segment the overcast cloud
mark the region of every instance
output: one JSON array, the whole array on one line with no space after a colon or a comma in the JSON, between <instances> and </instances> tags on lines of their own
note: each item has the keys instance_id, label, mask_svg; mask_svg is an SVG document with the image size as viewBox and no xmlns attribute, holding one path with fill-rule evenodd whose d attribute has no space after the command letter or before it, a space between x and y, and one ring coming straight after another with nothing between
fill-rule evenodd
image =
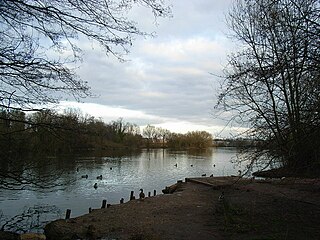
<instances>
[{"instance_id":1,"label":"overcast cloud","mask_svg":"<svg viewBox=\"0 0 320 240\"><path fill-rule=\"evenodd\" d=\"M112 57L108 57L98 48L89 43L82 43L82 47L86 49L84 53L84 60L78 72L82 79L89 82L93 92L97 97L84 99L82 104L71 102L63 102L62 106L71 106L79 108L84 112L107 121L115 120L121 116L127 121L135 123L141 126L148 124L165 127L172 131L179 132L198 130L207 130L215 135L223 129L225 122L212 116L212 110L216 100L218 84L221 79L210 74L221 75L226 62L226 55L232 51L232 43L226 36L225 15L232 0L172 0L173 18L159 19L158 24L154 26L154 19L151 13L145 13L147 9L138 9L131 14L139 24L140 28L150 32L154 31L158 34L156 38L136 38L130 54L126 56L127 61L122 63ZM236 131L240 129L225 129L221 136L228 136L230 131Z\"/></svg>"}]
</instances>

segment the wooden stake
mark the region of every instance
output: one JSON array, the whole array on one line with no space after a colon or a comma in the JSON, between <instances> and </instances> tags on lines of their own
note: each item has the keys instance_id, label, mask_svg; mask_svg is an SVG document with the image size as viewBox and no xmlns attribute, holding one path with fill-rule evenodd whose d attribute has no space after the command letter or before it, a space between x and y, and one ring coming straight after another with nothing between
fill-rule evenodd
<instances>
[{"instance_id":1,"label":"wooden stake","mask_svg":"<svg viewBox=\"0 0 320 240\"><path fill-rule=\"evenodd\" d=\"M66 215L65 219L69 219L71 215L71 209L67 209L66 211Z\"/></svg>"},{"instance_id":2,"label":"wooden stake","mask_svg":"<svg viewBox=\"0 0 320 240\"><path fill-rule=\"evenodd\" d=\"M134 191L131 191L130 198L130 200L133 200L134 198Z\"/></svg>"},{"instance_id":3,"label":"wooden stake","mask_svg":"<svg viewBox=\"0 0 320 240\"><path fill-rule=\"evenodd\" d=\"M107 200L103 200L102 203L101 209L102 208L106 208Z\"/></svg>"}]
</instances>

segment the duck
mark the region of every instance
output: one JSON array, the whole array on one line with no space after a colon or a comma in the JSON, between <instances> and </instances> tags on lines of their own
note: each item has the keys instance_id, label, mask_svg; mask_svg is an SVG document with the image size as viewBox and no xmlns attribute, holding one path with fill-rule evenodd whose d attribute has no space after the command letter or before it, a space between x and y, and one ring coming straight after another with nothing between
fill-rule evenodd
<instances>
[{"instance_id":1,"label":"duck","mask_svg":"<svg viewBox=\"0 0 320 240\"><path fill-rule=\"evenodd\" d=\"M81 178L86 178L87 180L88 176L86 173L86 175L82 175Z\"/></svg>"},{"instance_id":2,"label":"duck","mask_svg":"<svg viewBox=\"0 0 320 240\"><path fill-rule=\"evenodd\" d=\"M112 170L112 167L110 167L110 170Z\"/></svg>"},{"instance_id":3,"label":"duck","mask_svg":"<svg viewBox=\"0 0 320 240\"><path fill-rule=\"evenodd\" d=\"M97 183L96 184L95 182L94 187L96 190L98 186L97 187Z\"/></svg>"},{"instance_id":4,"label":"duck","mask_svg":"<svg viewBox=\"0 0 320 240\"><path fill-rule=\"evenodd\" d=\"M213 174L211 174L210 177L213 177Z\"/></svg>"},{"instance_id":5,"label":"duck","mask_svg":"<svg viewBox=\"0 0 320 240\"><path fill-rule=\"evenodd\" d=\"M102 175L100 175L96 177L98 178L96 179L102 180Z\"/></svg>"},{"instance_id":6,"label":"duck","mask_svg":"<svg viewBox=\"0 0 320 240\"><path fill-rule=\"evenodd\" d=\"M214 165L213 163L213 167L216 167L215 163Z\"/></svg>"},{"instance_id":7,"label":"duck","mask_svg":"<svg viewBox=\"0 0 320 240\"><path fill-rule=\"evenodd\" d=\"M121 198L120 200L120 204L123 204L124 202L124 198Z\"/></svg>"},{"instance_id":8,"label":"duck","mask_svg":"<svg viewBox=\"0 0 320 240\"><path fill-rule=\"evenodd\" d=\"M145 197L145 193L144 195L143 189L140 189L139 199L144 199Z\"/></svg>"},{"instance_id":9,"label":"duck","mask_svg":"<svg viewBox=\"0 0 320 240\"><path fill-rule=\"evenodd\" d=\"M173 165L175 166L176 167L177 167L177 163Z\"/></svg>"},{"instance_id":10,"label":"duck","mask_svg":"<svg viewBox=\"0 0 320 240\"><path fill-rule=\"evenodd\" d=\"M193 164L189 165L192 167L193 167Z\"/></svg>"},{"instance_id":11,"label":"duck","mask_svg":"<svg viewBox=\"0 0 320 240\"><path fill-rule=\"evenodd\" d=\"M202 174L202 177L206 177L206 174Z\"/></svg>"}]
</instances>

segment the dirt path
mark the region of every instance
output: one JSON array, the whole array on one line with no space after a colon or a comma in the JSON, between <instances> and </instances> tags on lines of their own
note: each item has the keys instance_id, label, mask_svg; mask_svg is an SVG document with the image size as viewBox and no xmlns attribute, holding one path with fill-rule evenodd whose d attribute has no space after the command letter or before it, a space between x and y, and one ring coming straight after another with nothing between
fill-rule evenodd
<instances>
[{"instance_id":1,"label":"dirt path","mask_svg":"<svg viewBox=\"0 0 320 240\"><path fill-rule=\"evenodd\" d=\"M176 239L193 239L197 240L208 239L320 239L320 182L310 183L288 182L268 182L245 180L239 180L236 178L227 177L223 178L210 178L192 179L193 182L181 183L175 193L166 195L160 195L142 200L135 200L119 205L114 205L109 208L95 210L89 214L69 220L58 220L47 225L45 231L48 239L116 239L149 240L163 239L167 240ZM218 200L223 191L224 200ZM206 184L197 184L197 180Z\"/></svg>"}]
</instances>

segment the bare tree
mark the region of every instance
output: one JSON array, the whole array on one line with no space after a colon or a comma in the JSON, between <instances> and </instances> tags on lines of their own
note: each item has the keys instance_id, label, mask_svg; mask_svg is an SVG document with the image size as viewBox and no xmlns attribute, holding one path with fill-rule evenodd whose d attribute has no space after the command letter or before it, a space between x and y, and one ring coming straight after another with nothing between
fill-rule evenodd
<instances>
[{"instance_id":1,"label":"bare tree","mask_svg":"<svg viewBox=\"0 0 320 240\"><path fill-rule=\"evenodd\" d=\"M170 9L164 5L162 0L131 0L127 1L115 0L94 0L90 1L58 0L46 1L32 0L5 0L0 2L0 107L6 109L18 109L29 110L34 108L34 104L56 103L64 93L71 94L77 98L89 95L89 87L86 82L79 79L71 67L71 63L81 59L81 50L77 44L77 40L85 37L101 45L105 52L121 59L123 54L128 53L128 47L132 45L132 40L135 35L146 35L148 34L138 29L135 22L125 16L133 6L138 5L150 8L156 17L168 16Z\"/></svg>"},{"instance_id":2,"label":"bare tree","mask_svg":"<svg viewBox=\"0 0 320 240\"><path fill-rule=\"evenodd\" d=\"M167 140L170 135L171 134L169 130L161 128L162 127L159 127L155 130L157 130L158 134L162 141L162 147L166 146L165 145L166 140Z\"/></svg>"},{"instance_id":3,"label":"bare tree","mask_svg":"<svg viewBox=\"0 0 320 240\"><path fill-rule=\"evenodd\" d=\"M137 28L137 23L128 18L130 10L137 6L151 10L155 17L164 17L170 15L170 8L165 5L164 0L70 0L2 0L0 4L0 128L1 141L5 138L3 142L10 143L10 134L25 130L34 124L22 116L17 118L15 111L22 112L38 110L36 106L59 102L64 96L71 95L77 99L90 95L90 89L86 81L82 80L76 75L75 68L81 59L81 49L79 42L85 38L100 45L107 55L111 55L121 60L128 51L135 36L141 36L152 35ZM12 180L15 186L20 184L22 189L24 184L41 183L31 176L24 174L26 171L9 171L16 163L15 151L11 151L9 146L9 150L4 154L1 148L0 157L0 182L0 187L11 187Z\"/></svg>"},{"instance_id":4,"label":"bare tree","mask_svg":"<svg viewBox=\"0 0 320 240\"><path fill-rule=\"evenodd\" d=\"M252 157L251 161L255 161L267 154L269 160L278 159L285 167L295 170L301 171L320 167L320 130L319 126L320 120L319 112L320 108L320 80L319 76L320 50L319 0L236 0L228 16L228 22L234 38L242 44L239 51L229 56L229 65L226 70L226 78L223 84L217 107L225 111L231 111L236 115L235 120L249 128L247 133L252 137L264 141Z\"/></svg>"},{"instance_id":5,"label":"bare tree","mask_svg":"<svg viewBox=\"0 0 320 240\"><path fill-rule=\"evenodd\" d=\"M156 135L157 135L156 131L156 127L148 124L143 130L143 135L146 139L147 137L147 145L148 149L150 147L150 143L152 143Z\"/></svg>"}]
</instances>

